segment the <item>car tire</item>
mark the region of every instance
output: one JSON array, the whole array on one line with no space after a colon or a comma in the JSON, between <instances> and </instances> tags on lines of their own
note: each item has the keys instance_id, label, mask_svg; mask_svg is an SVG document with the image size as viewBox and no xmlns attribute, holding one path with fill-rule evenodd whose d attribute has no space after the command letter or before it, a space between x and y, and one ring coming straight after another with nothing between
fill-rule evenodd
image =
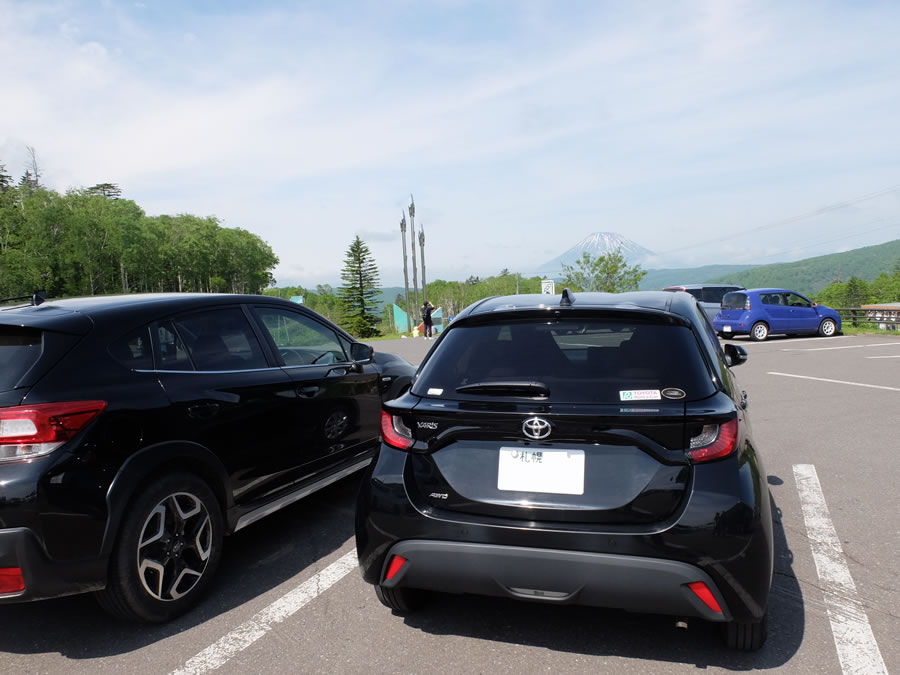
<instances>
[{"instance_id":1,"label":"car tire","mask_svg":"<svg viewBox=\"0 0 900 675\"><path fill-rule=\"evenodd\" d=\"M723 637L728 648L741 651L756 651L762 647L768 637L768 614L766 613L760 622L744 622L732 621L723 625Z\"/></svg>"},{"instance_id":2,"label":"car tire","mask_svg":"<svg viewBox=\"0 0 900 675\"><path fill-rule=\"evenodd\" d=\"M385 607L401 613L409 613L419 608L426 603L426 592L418 589L404 588L386 588L380 585L375 585L375 592L378 599Z\"/></svg>"},{"instance_id":3,"label":"car tire","mask_svg":"<svg viewBox=\"0 0 900 675\"><path fill-rule=\"evenodd\" d=\"M751 340L759 342L766 340L769 334L769 328L766 323L760 321L753 324L750 333Z\"/></svg>"},{"instance_id":4,"label":"car tire","mask_svg":"<svg viewBox=\"0 0 900 675\"><path fill-rule=\"evenodd\" d=\"M818 330L818 334L823 337L831 337L835 335L837 331L836 324L833 319L827 318L820 323Z\"/></svg>"},{"instance_id":5,"label":"car tire","mask_svg":"<svg viewBox=\"0 0 900 675\"><path fill-rule=\"evenodd\" d=\"M176 473L156 481L129 504L111 556L107 586L96 594L100 605L114 616L130 621L150 623L162 623L184 613L196 604L212 582L221 556L223 533L223 520L219 503L209 486L197 476L187 473Z\"/></svg>"}]
</instances>

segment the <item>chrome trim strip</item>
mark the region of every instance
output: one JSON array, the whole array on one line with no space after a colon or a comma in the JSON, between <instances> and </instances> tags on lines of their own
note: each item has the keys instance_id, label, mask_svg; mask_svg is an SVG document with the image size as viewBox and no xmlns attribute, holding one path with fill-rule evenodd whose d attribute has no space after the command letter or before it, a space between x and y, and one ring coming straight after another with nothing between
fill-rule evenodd
<instances>
[{"instance_id":1,"label":"chrome trim strip","mask_svg":"<svg viewBox=\"0 0 900 675\"><path fill-rule=\"evenodd\" d=\"M277 371L283 369L279 367L268 367L264 368L247 369L229 370L193 370L189 371L177 370L155 370L135 369L135 372L144 373L156 373L179 374L212 374L233 373L256 372Z\"/></svg>"},{"instance_id":2,"label":"chrome trim strip","mask_svg":"<svg viewBox=\"0 0 900 675\"><path fill-rule=\"evenodd\" d=\"M297 491L284 496L272 502L241 516L238 520L234 530L235 532L270 514L303 498L363 468L371 463L374 458L370 457L343 470L322 479Z\"/></svg>"}]
</instances>

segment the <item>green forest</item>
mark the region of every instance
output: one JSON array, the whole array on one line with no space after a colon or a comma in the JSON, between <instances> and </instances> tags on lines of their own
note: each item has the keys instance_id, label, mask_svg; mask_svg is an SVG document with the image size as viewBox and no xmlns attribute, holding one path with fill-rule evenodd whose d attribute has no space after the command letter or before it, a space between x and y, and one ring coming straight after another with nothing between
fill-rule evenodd
<instances>
[{"instance_id":1,"label":"green forest","mask_svg":"<svg viewBox=\"0 0 900 675\"><path fill-rule=\"evenodd\" d=\"M846 281L854 276L868 282L874 282L880 273L891 273L895 263L900 257L900 239L877 245L865 247L844 252L808 258L794 262L766 265L705 279L704 282L728 282L740 284L748 288L778 287L791 289L807 295L817 296L825 287L834 282Z\"/></svg>"},{"instance_id":2,"label":"green forest","mask_svg":"<svg viewBox=\"0 0 900 675\"><path fill-rule=\"evenodd\" d=\"M136 202L123 198L114 183L71 189L62 194L44 187L28 171L16 185L0 163L0 298L29 295L41 289L51 297L165 291L259 293L274 282L272 272L279 259L261 238L243 229L222 227L216 217L200 217L188 214L148 216Z\"/></svg>"}]
</instances>

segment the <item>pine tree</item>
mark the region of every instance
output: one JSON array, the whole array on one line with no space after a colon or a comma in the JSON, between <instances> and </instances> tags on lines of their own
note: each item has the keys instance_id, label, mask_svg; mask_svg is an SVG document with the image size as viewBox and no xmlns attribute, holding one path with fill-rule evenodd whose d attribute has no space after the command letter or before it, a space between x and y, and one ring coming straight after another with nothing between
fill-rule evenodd
<instances>
[{"instance_id":1,"label":"pine tree","mask_svg":"<svg viewBox=\"0 0 900 675\"><path fill-rule=\"evenodd\" d=\"M361 338L375 337L380 334L377 327L380 318L377 313L377 303L379 280L377 266L367 245L357 236L348 249L345 258L345 264L340 277L344 283L337 291L342 304L343 326L352 334Z\"/></svg>"},{"instance_id":2,"label":"pine tree","mask_svg":"<svg viewBox=\"0 0 900 675\"><path fill-rule=\"evenodd\" d=\"M0 164L0 191L5 190L13 186L13 180L12 176L6 173L6 168L4 164Z\"/></svg>"}]
</instances>

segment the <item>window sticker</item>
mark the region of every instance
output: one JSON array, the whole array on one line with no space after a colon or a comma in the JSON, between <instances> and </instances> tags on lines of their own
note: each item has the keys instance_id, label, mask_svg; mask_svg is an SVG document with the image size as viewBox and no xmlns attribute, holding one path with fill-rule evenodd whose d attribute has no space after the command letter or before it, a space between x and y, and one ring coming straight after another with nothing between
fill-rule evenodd
<instances>
[{"instance_id":1,"label":"window sticker","mask_svg":"<svg viewBox=\"0 0 900 675\"><path fill-rule=\"evenodd\" d=\"M621 401L631 401L654 400L661 400L660 390L620 390L619 394Z\"/></svg>"}]
</instances>

